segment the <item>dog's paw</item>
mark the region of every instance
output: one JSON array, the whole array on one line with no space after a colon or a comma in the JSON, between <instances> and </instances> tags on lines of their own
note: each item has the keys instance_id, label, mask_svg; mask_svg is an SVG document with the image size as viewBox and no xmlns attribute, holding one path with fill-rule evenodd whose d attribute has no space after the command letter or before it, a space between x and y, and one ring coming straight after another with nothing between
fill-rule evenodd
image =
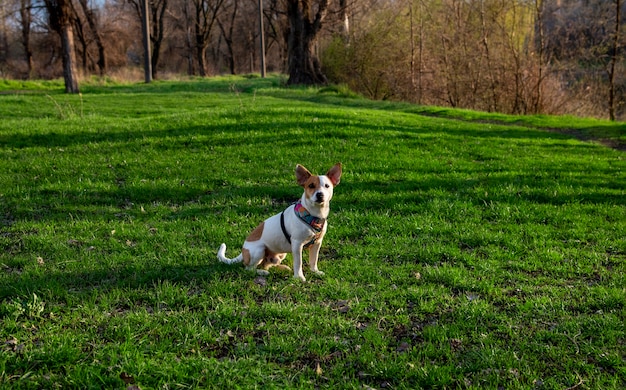
<instances>
[{"instance_id":1,"label":"dog's paw","mask_svg":"<svg viewBox=\"0 0 626 390\"><path fill-rule=\"evenodd\" d=\"M266 270L258 269L257 268L256 273L259 275L266 276L270 274L270 272Z\"/></svg>"},{"instance_id":2,"label":"dog's paw","mask_svg":"<svg viewBox=\"0 0 626 390\"><path fill-rule=\"evenodd\" d=\"M295 280L296 279L298 279L302 282L306 282L306 277L305 279L304 275L294 275Z\"/></svg>"},{"instance_id":3,"label":"dog's paw","mask_svg":"<svg viewBox=\"0 0 626 390\"><path fill-rule=\"evenodd\" d=\"M318 276L322 276L326 274L322 271L318 270L312 270L313 273Z\"/></svg>"}]
</instances>

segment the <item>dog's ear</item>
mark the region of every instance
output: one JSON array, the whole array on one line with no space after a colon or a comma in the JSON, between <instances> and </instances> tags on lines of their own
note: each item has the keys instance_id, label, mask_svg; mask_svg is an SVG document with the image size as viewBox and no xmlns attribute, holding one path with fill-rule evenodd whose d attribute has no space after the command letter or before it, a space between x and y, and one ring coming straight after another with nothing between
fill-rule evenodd
<instances>
[{"instance_id":1,"label":"dog's ear","mask_svg":"<svg viewBox=\"0 0 626 390\"><path fill-rule=\"evenodd\" d=\"M337 186L340 182L340 180L342 172L342 165L341 163L337 163L327 172L326 176L330 179L333 184L333 186Z\"/></svg>"},{"instance_id":2,"label":"dog's ear","mask_svg":"<svg viewBox=\"0 0 626 390\"><path fill-rule=\"evenodd\" d=\"M306 182L312 175L305 167L297 163L296 167L295 174L298 185L303 186L304 186Z\"/></svg>"}]
</instances>

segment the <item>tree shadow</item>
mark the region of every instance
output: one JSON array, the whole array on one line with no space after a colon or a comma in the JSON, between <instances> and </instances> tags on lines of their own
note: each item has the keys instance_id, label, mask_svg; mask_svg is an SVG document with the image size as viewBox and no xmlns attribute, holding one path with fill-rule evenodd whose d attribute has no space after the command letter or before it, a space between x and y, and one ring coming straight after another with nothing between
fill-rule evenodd
<instances>
[{"instance_id":1,"label":"tree shadow","mask_svg":"<svg viewBox=\"0 0 626 390\"><path fill-rule=\"evenodd\" d=\"M316 95L285 91L269 90L258 93L280 99L296 100L341 108L368 109L419 115L428 118L443 119L463 123L503 126L501 131L491 129L482 131L474 129L471 130L471 135L481 137L516 138L574 139L586 142L597 142L605 146L622 151L626 151L626 123L620 122L604 123L600 125L583 127L565 128L538 124L535 116L523 116L507 115L496 113L481 113L477 115L471 111L440 107L422 106L409 103L371 100L362 98L349 98L340 94L320 92ZM453 135L462 135L457 130L446 128L445 133ZM461 133L467 134L469 132L465 131Z\"/></svg>"}]
</instances>

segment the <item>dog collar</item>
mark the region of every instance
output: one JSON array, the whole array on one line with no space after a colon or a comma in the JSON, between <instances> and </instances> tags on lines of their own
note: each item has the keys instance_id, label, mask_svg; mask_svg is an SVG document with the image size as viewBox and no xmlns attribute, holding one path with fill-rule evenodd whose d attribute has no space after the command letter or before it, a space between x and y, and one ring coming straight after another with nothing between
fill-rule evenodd
<instances>
[{"instance_id":1,"label":"dog collar","mask_svg":"<svg viewBox=\"0 0 626 390\"><path fill-rule=\"evenodd\" d=\"M302 205L299 200L294 206L294 211L298 218L310 227L317 233L320 233L322 230L326 221L324 218L321 218L311 215L307 209Z\"/></svg>"},{"instance_id":2,"label":"dog collar","mask_svg":"<svg viewBox=\"0 0 626 390\"><path fill-rule=\"evenodd\" d=\"M308 243L304 245L304 248L307 248L314 244L319 238L323 229L326 219L317 217L310 214L308 210L301 204L301 201L298 201L294 206L294 211L297 217L314 231L315 233L314 237Z\"/></svg>"}]
</instances>

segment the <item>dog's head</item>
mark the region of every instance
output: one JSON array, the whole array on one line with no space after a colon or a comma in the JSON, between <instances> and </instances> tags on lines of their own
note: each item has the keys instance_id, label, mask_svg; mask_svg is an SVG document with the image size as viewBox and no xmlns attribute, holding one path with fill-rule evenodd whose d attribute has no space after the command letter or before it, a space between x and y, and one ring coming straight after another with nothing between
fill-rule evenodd
<instances>
[{"instance_id":1,"label":"dog's head","mask_svg":"<svg viewBox=\"0 0 626 390\"><path fill-rule=\"evenodd\" d=\"M297 164L295 172L297 183L304 188L305 195L307 200L312 203L323 207L328 205L333 195L333 190L335 186L339 184L342 171L342 167L341 163L337 163L324 175L312 175L304 166Z\"/></svg>"}]
</instances>

